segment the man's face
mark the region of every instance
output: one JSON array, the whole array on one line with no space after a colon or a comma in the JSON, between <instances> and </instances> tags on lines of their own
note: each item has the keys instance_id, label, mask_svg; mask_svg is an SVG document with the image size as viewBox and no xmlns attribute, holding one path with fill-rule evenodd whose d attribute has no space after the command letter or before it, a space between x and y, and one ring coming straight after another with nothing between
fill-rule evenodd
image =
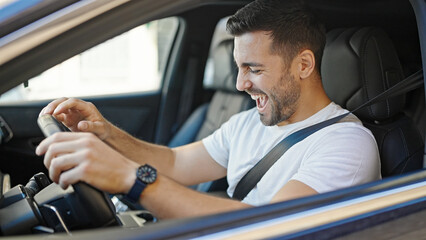
<instances>
[{"instance_id":1,"label":"man's face","mask_svg":"<svg viewBox=\"0 0 426 240\"><path fill-rule=\"evenodd\" d=\"M296 110L299 97L300 97L300 84L294 77L291 63L285 63L283 58L277 54L271 54L271 47L272 41L266 32L259 31L244 34L235 38L234 58L239 69L237 80L237 89L240 91L246 91L256 102L257 107L262 123L267 126L275 125L287 120L293 115Z\"/></svg>"}]
</instances>

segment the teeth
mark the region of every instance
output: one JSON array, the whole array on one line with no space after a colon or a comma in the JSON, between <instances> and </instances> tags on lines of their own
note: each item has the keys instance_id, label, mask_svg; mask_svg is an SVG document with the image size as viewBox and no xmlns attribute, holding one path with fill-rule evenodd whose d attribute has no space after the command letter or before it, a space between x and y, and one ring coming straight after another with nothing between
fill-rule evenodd
<instances>
[{"instance_id":1,"label":"teeth","mask_svg":"<svg viewBox=\"0 0 426 240\"><path fill-rule=\"evenodd\" d=\"M260 97L260 100L263 100L265 96L263 95L251 95L251 98L254 100L258 100Z\"/></svg>"}]
</instances>

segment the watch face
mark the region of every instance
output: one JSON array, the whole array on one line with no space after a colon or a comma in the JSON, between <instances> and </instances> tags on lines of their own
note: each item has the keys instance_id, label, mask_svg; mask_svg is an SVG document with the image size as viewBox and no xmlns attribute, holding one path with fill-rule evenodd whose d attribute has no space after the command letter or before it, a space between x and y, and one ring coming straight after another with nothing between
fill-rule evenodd
<instances>
[{"instance_id":1,"label":"watch face","mask_svg":"<svg viewBox=\"0 0 426 240\"><path fill-rule=\"evenodd\" d=\"M146 164L147 165L142 166L138 168L137 177L142 181L145 183L149 184L154 182L156 180L157 176L157 174L156 169Z\"/></svg>"}]
</instances>

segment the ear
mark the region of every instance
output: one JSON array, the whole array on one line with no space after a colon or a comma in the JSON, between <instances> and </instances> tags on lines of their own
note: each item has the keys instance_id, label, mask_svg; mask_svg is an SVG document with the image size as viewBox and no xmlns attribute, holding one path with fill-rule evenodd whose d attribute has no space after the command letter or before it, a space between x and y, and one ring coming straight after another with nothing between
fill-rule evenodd
<instances>
[{"instance_id":1,"label":"ear","mask_svg":"<svg viewBox=\"0 0 426 240\"><path fill-rule=\"evenodd\" d=\"M303 50L298 56L299 60L298 63L298 67L299 75L301 79L305 79L312 75L313 70L314 72L315 66L315 58L314 54L311 50L305 49L307 50Z\"/></svg>"}]
</instances>

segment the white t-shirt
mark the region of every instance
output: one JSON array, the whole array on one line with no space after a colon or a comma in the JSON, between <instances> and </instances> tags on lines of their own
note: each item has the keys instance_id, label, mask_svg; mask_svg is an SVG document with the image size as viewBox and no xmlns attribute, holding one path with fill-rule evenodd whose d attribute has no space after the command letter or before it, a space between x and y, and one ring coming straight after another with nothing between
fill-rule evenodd
<instances>
[{"instance_id":1,"label":"white t-shirt","mask_svg":"<svg viewBox=\"0 0 426 240\"><path fill-rule=\"evenodd\" d=\"M297 180L309 186L320 193L356 185L380 179L380 161L376 142L370 131L364 127L358 118L351 114L342 120L320 130L291 147L266 173L256 186L242 201L252 205L260 205L269 203L279 190L290 180ZM227 193L232 196L235 188L242 177L277 144L283 139L292 133L311 125L342 114L348 111L336 104L332 103L306 120L283 126L265 126L261 122L256 108L235 115L211 135L203 139L203 143L211 157L219 164L227 169L227 179L229 186Z\"/></svg>"}]
</instances>

